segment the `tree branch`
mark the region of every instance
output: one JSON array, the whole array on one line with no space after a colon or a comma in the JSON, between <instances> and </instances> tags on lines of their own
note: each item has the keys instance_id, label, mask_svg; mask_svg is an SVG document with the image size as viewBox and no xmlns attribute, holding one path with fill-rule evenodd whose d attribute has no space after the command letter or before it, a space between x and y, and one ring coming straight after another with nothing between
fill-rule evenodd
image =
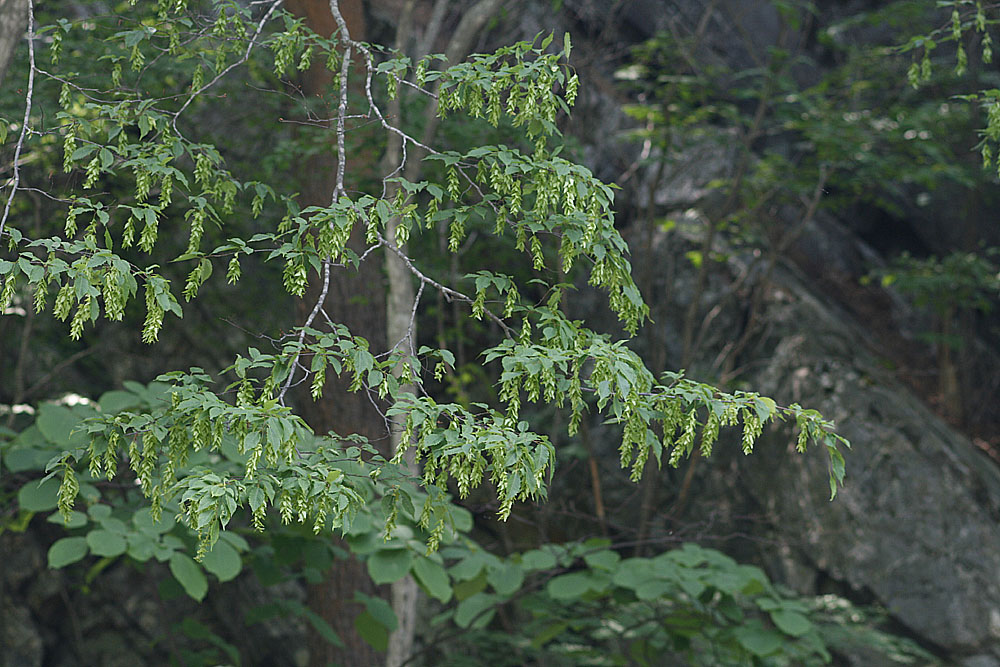
<instances>
[{"instance_id":1,"label":"tree branch","mask_svg":"<svg viewBox=\"0 0 1000 667\"><path fill-rule=\"evenodd\" d=\"M2 239L12 203L18 189L20 181L20 156L28 130L33 99L35 66L34 27L33 0L27 0L28 16L29 73L27 87L25 112L13 160L13 173L11 183L11 190L5 205L2 217L0 217L0 239Z\"/></svg>"}]
</instances>

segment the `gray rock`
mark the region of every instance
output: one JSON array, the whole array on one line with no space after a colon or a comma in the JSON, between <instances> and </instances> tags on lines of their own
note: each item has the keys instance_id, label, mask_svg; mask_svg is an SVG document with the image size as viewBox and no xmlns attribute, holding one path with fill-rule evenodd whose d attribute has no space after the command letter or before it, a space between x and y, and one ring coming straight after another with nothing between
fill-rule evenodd
<instances>
[{"instance_id":1,"label":"gray rock","mask_svg":"<svg viewBox=\"0 0 1000 667\"><path fill-rule=\"evenodd\" d=\"M854 446L844 451L848 473L846 485L831 502L826 452L814 446L804 455L796 454L791 429L784 427L766 429L752 457L734 454L739 448L721 446L702 478L702 511L719 511L718 497L727 496L734 517L757 511L772 528L754 527L752 540L767 539L757 555L775 578L805 593L815 593L819 578L831 578L846 589L883 605L893 618L926 643L954 657L976 655L977 659L1000 659L1000 470L969 439L954 431L888 372L869 348L868 333L831 299L813 292L795 271L778 267L765 301L765 324L740 361L750 370L740 380L783 404L795 402L822 412ZM737 255L714 276L707 297L716 298L726 281L745 269ZM732 322L741 305L733 299L719 322ZM683 244L673 243L671 252L683 253Z\"/></svg>"},{"instance_id":2,"label":"gray rock","mask_svg":"<svg viewBox=\"0 0 1000 667\"><path fill-rule=\"evenodd\" d=\"M2 599L0 603L0 617L3 621L0 625L0 667L41 667L43 655L43 644L42 639L28 609L9 599Z\"/></svg>"},{"instance_id":3,"label":"gray rock","mask_svg":"<svg viewBox=\"0 0 1000 667\"><path fill-rule=\"evenodd\" d=\"M1000 667L1000 661L993 657L984 655L976 655L962 660L960 664L964 667Z\"/></svg>"}]
</instances>

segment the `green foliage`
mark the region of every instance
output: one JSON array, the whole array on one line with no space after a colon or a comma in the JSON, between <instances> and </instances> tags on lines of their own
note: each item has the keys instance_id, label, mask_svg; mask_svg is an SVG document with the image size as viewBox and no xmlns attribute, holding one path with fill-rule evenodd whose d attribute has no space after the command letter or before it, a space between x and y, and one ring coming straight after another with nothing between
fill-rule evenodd
<instances>
[{"instance_id":1,"label":"green foliage","mask_svg":"<svg viewBox=\"0 0 1000 667\"><path fill-rule=\"evenodd\" d=\"M398 488L356 473L366 469L358 463L343 476L354 477L363 501L352 521L342 527L351 552L364 560L374 581L389 584L410 573L426 593L444 606L434 625L449 622L468 631L451 649L479 656L490 642L487 627L499 608L523 618L523 633L503 640L525 643L515 655L530 651L568 665L600 656L628 656L642 664L656 664L656 655L672 654L695 662L764 660L768 664L801 663L826 657L825 618L810 600L792 599L777 591L758 568L739 565L719 552L690 544L652 558L624 558L605 541L546 546L502 558L483 550L467 537L473 521L467 511L440 499L433 510L450 516L451 526L438 537L442 545L435 553L426 552L435 528L422 525L420 512L404 499L421 497L414 487L403 495ZM269 521L266 532L244 539L250 525L234 516L232 530L220 532L213 548L197 561L188 554L196 550L196 524L178 523L173 516L183 517L183 496L166 501L157 520L140 491L122 495L85 469L77 474L86 511L73 510L65 520L56 507L59 486L56 479L25 484L19 494L23 514L46 513L51 522L64 525L70 536L57 540L49 549L49 567L69 567L91 555L106 565L117 560L133 563L162 562L187 596L203 601L213 582L227 582L249 567L265 585L303 576L310 581L333 565L335 557L325 541L332 527L327 523L319 537ZM126 390L107 392L94 404L81 406L41 405L34 424L3 444L3 463L11 473L22 474L40 470L50 458L59 461L69 441L87 442L79 436L102 406L138 414L173 402L170 385L129 383ZM396 621L384 600L360 596L366 610L355 621L361 635L375 647L383 646ZM226 436L217 450L192 452L186 465L196 469L217 458L212 468L218 476L244 471L246 458ZM341 640L314 612L286 600L248 611L248 624L276 614L302 616L334 644ZM858 641L853 620L840 618L834 625L843 640ZM223 639L201 627L194 638L218 647ZM890 642L883 634L868 630L867 643ZM395 528L385 534L386 519L393 512ZM762 412L771 408L758 397L756 407ZM177 468L176 476L186 478L186 468ZM677 376L675 387L689 383ZM440 664L458 664L446 656Z\"/></svg>"},{"instance_id":2,"label":"green foliage","mask_svg":"<svg viewBox=\"0 0 1000 667\"><path fill-rule=\"evenodd\" d=\"M641 663L661 649L692 656L705 647L728 659L826 657L807 610L776 594L761 572L692 545L652 559L622 559L617 552L591 545L544 548L503 560L468 540L472 516L449 500L450 487L463 498L487 479L496 490L502 520L518 502L545 498L556 458L554 441L530 421L533 407L552 404L568 409L570 436L592 412L621 429L620 462L637 482L651 457L674 467L696 450L709 456L723 426L741 428L741 450L749 455L767 422L795 420L799 452L811 441L828 450L831 495L844 478L843 439L820 413L744 391L727 392L673 372L656 377L625 341L591 331L560 309L567 281L585 281L602 294L624 330L633 335L650 314L633 278L626 244L614 225L614 189L563 156L556 118L572 108L580 82L568 64L570 38L559 48L549 36L437 68L439 57L411 61L341 34L325 40L273 5L216 4L210 13L167 1L122 10L121 16L45 26L50 70L34 67L40 93L61 109L52 117L35 113L21 149L59 176L51 188L60 224L44 231L3 213L0 311L17 302L68 323L68 336L76 341L100 321L128 324L150 346L201 298L241 288L253 301L260 286L245 284L244 263L277 267L261 274L307 304L308 318L266 351L250 346L217 375L198 368L165 372L149 385L130 382L86 405L41 404L33 422L3 444L2 465L17 476L20 522L44 511L69 532L48 551L50 567L70 567L94 556L94 573L114 562L162 563L185 594L198 601L251 565L262 582L280 582L291 569L314 579L334 563L328 537L338 531L378 584L411 574L459 628L484 629L500 604L511 604L528 617L535 648L573 659L577 640L597 649L614 623L626 623L628 654ZM363 60L365 97L358 106L407 148L426 151L429 179L411 183L395 167L370 191L345 188L347 105L337 111L337 191L328 205L303 207L283 176L263 181L248 165L230 163L197 116L237 70L256 83L280 89L283 77L322 62L332 72L341 100L348 97L349 53ZM498 377L494 402L441 401L432 386L454 371L455 352L405 341L381 351L322 312L331 272L356 266L376 252L399 256L420 288L412 307L415 318L424 287L465 308L470 319L490 325L483 362ZM328 373L385 405L401 426L401 447L391 456L360 435L315 434L300 415L291 388L308 385L313 400L323 399ZM517 140L446 151L424 146L386 118L378 104L405 85L435 96L438 116L515 130ZM440 228L453 255L476 229L524 261L521 273L481 269L448 285L432 277L425 258L407 254L405 245ZM383 646L396 621L382 600L360 596L359 633L374 646ZM301 615L333 644L341 640L310 610L286 604L269 612ZM233 647L193 621L181 629L231 658ZM414 476L403 463L409 450L422 467ZM349 245L351 237L366 239L363 251Z\"/></svg>"},{"instance_id":3,"label":"green foliage","mask_svg":"<svg viewBox=\"0 0 1000 667\"><path fill-rule=\"evenodd\" d=\"M283 282L290 295L303 296L311 273L323 277L335 263L360 261L346 245L352 229L361 225L372 248L388 245L383 235L390 219L399 219L395 242L436 223L448 224L450 250L455 251L471 219L494 219L497 236L510 232L537 272L547 268L543 239L556 238L563 272L587 260L590 284L607 292L611 308L633 332L648 312L631 277L626 245L613 225L611 189L548 148L557 112L567 110L576 94L576 79L564 64L570 41L559 51L524 43L436 71L425 60L416 66L423 81L439 81L438 109L441 116L461 111L496 125L503 115L534 145L531 155L503 146L483 146L467 152L431 152L445 170L445 183L394 181L401 185L393 199L342 193L327 207L300 208L265 184L238 180L223 166L219 150L182 132L183 115L205 87L198 71L220 76L249 57L249 9L234 7L200 20L213 29L193 42L183 40L189 18L168 3L145 28L102 35L107 60L130 64L136 75L115 74L98 99L72 84L62 84L58 132L63 138L65 171L82 171L84 191L113 179L127 188L123 194L72 195L63 236L31 239L13 225L6 228L14 259L0 263L5 306L16 292L33 291L36 311L44 310L54 289L53 313L71 321L70 336L77 339L98 316L120 321L142 284L146 304L142 341L155 342L168 311L182 317L184 308L156 262L160 221L170 206L180 207L189 223L187 247L170 261L191 266L182 294L190 302L211 278L216 261L229 258L228 280L239 279L238 258L260 253L283 264ZM317 440L284 399L305 358L314 399L321 395L327 369L349 379L351 391L366 391L394 404L389 414L406 414L405 438L425 462L423 484L431 491L418 516L434 550L449 519L435 500L451 478L464 496L488 471L500 495L502 519L515 501L543 496L554 455L548 440L519 419L521 405L569 396L573 432L587 408L584 393L596 395L596 408L623 426L622 462L637 480L651 449L658 462L666 445L672 466L692 451L697 427L703 426L702 448L707 454L720 426L743 422L743 450L748 453L766 421L793 416L803 436L828 445L832 456L831 489L844 473L835 445L844 442L817 413L750 395L732 395L673 376L657 384L635 353L564 318L556 309L524 303L510 276L479 273L474 297L431 281L407 259L416 279L470 305L472 317L492 319L508 335L484 357L503 366L499 390L505 413L481 404L471 409L400 391L402 385L422 383L419 368L451 361L448 352L425 349L413 355L398 347L382 357L340 323L322 331L309 321L273 355L251 348L230 367L235 402L216 392L211 377L199 369L162 375L164 399L145 409L102 412L83 427L90 442L78 442L49 467L63 477L58 506L65 517L73 511L77 482L76 464L86 465L92 478L113 477L126 459L157 519L166 505L176 500L182 520L199 534L198 560L204 558L240 507L249 509L259 529L270 507L285 521L309 522L315 531L347 527L366 501L344 466L351 460L370 478L393 474L370 445L331 434ZM224 226L240 195L252 195L254 213L266 198L283 200L286 210L275 230L231 239L207 253L201 246L206 222ZM321 39L287 16L284 27L263 40L274 52L274 74L280 77L292 62L317 53L339 74L339 48L350 44L372 59L368 46ZM191 77L190 91L178 97L148 98L141 77L148 48L161 48L184 65L171 78ZM385 534L390 534L400 507L412 512L415 496L399 485L387 498ZM406 59L387 57L376 68L394 82L412 67ZM243 469L194 464L227 448ZM120 544L103 535L91 548L114 552ZM663 444L653 433L657 422L678 439ZM497 311L487 300L494 289L504 301ZM136 231L141 255L131 252Z\"/></svg>"},{"instance_id":4,"label":"green foliage","mask_svg":"<svg viewBox=\"0 0 1000 667\"><path fill-rule=\"evenodd\" d=\"M701 45L662 33L634 50L635 63L618 74L644 101L629 107L629 113L644 123L634 136L664 151L658 158L672 164L688 150L716 142L735 152L733 173L709 185L723 194L727 205L714 222L739 234L726 235L729 242L747 241L766 250L781 245L773 211L817 197L818 206L838 211L861 202L899 213L898 189L913 186L929 193L950 182L968 186L983 178L967 159L968 141L962 137L975 112L955 99L942 103L942 93L929 94L905 89L899 82L906 72L891 45L872 44L870 35L851 40L852 31L862 31L873 26L890 31L891 40L931 25L939 15L925 3L905 1L822 25L817 37L836 64L816 63L805 49L781 45L770 50L764 63L744 66L691 62ZM775 3L792 36L811 20L807 3ZM957 93L961 90L950 71L935 82L940 88Z\"/></svg>"},{"instance_id":5,"label":"green foliage","mask_svg":"<svg viewBox=\"0 0 1000 667\"><path fill-rule=\"evenodd\" d=\"M995 3L971 2L949 0L937 3L938 17L947 16L947 20L938 23L934 29L910 38L899 50L913 54L913 60L908 71L908 81L915 88L929 84L941 69L950 69L959 77L967 76L971 70L977 73L993 64L994 54L992 33L1000 22L997 15L998 7ZM981 139L978 145L984 168L996 167L1000 175L1000 163L996 159L1000 134L1000 89L989 87L976 92L957 95L955 98L977 106L987 125L980 131ZM945 44L946 58L935 57L935 49Z\"/></svg>"},{"instance_id":6,"label":"green foliage","mask_svg":"<svg viewBox=\"0 0 1000 667\"><path fill-rule=\"evenodd\" d=\"M35 423L3 443L3 464L8 474L22 475L39 471L48 466L64 475L62 484L51 474L39 482L37 478L24 484L17 495L18 508L28 519L35 514L46 514L50 522L65 526L71 536L59 539L48 550L49 567L60 568L80 561L89 555L107 559L127 558L136 564L153 560L169 564L170 571L188 594L199 600L207 593L208 573L221 583L235 578L243 568L241 554L249 548L247 541L233 533L222 533L215 549L198 565L185 553L192 545L190 532L173 518L179 508L176 502L168 504L166 516L156 516L141 494L131 491L122 496L117 489L102 482L117 475L117 463L106 442L89 442L83 436L87 420L99 415L99 407L141 409L163 399L165 386L129 384L130 391L109 391L96 403L70 407L52 403L42 404L37 411ZM96 469L77 471L65 464L64 450L76 446L92 451L91 462ZM67 480L72 480L78 496L84 500L83 510L65 510L68 499L64 492ZM188 463L205 466L211 458L202 452Z\"/></svg>"},{"instance_id":7,"label":"green foliage","mask_svg":"<svg viewBox=\"0 0 1000 667\"><path fill-rule=\"evenodd\" d=\"M457 665L488 658L497 665L523 664L529 659L549 664L654 665L669 659L680 664L753 664L782 665L825 664L832 658L828 650L858 637L859 617L847 618L853 609L845 600L791 598L772 585L760 568L742 565L714 550L687 544L652 558L624 558L603 539L582 543L546 546L501 560L481 551L450 547L441 554L458 559L450 569L459 605L435 618L434 625L449 619L467 631L458 642L440 643L432 664ZM889 663L905 664L915 657L928 657L909 642L898 641L873 629L860 644L885 649ZM505 603L520 625L518 634L501 634L485 630L494 613ZM838 616L827 612L836 608Z\"/></svg>"},{"instance_id":8,"label":"green foliage","mask_svg":"<svg viewBox=\"0 0 1000 667\"><path fill-rule=\"evenodd\" d=\"M911 296L917 306L929 308L940 317L950 316L956 307L969 308L983 312L990 312L1000 293L1000 269L985 256L973 253L954 252L942 258L931 257L919 259L905 253L896 258L889 267L879 272L883 286L893 285L902 292ZM992 248L988 255L995 255L997 250Z\"/></svg>"}]
</instances>

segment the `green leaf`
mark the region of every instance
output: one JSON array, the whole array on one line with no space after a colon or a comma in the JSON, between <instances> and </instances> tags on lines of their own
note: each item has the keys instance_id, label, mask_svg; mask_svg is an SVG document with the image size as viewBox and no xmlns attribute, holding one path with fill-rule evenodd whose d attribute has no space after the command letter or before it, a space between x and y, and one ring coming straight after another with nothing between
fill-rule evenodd
<instances>
[{"instance_id":1,"label":"green leaf","mask_svg":"<svg viewBox=\"0 0 1000 667\"><path fill-rule=\"evenodd\" d=\"M171 555L169 562L169 568L174 577L181 585L189 596L200 602L206 594L208 589L208 583L203 571L190 557L182 553L176 552Z\"/></svg>"},{"instance_id":2,"label":"green leaf","mask_svg":"<svg viewBox=\"0 0 1000 667\"><path fill-rule=\"evenodd\" d=\"M498 567L487 569L487 580L492 587L501 595L508 596L520 589L524 581L524 573L521 567L514 563L506 562Z\"/></svg>"},{"instance_id":3,"label":"green leaf","mask_svg":"<svg viewBox=\"0 0 1000 667\"><path fill-rule=\"evenodd\" d=\"M464 600L484 590L487 585L486 575L485 571L481 571L477 576L469 580L461 581L456 580L453 589L456 599L460 600Z\"/></svg>"},{"instance_id":4,"label":"green leaf","mask_svg":"<svg viewBox=\"0 0 1000 667\"><path fill-rule=\"evenodd\" d=\"M155 555L157 544L151 536L144 532L131 532L126 537L128 544L127 555L140 562L144 562L150 559Z\"/></svg>"},{"instance_id":5,"label":"green leaf","mask_svg":"<svg viewBox=\"0 0 1000 667\"><path fill-rule=\"evenodd\" d=\"M363 639L377 651L385 651L388 645L389 632L385 627L366 610L355 618L355 628L358 634Z\"/></svg>"},{"instance_id":6,"label":"green leaf","mask_svg":"<svg viewBox=\"0 0 1000 667\"><path fill-rule=\"evenodd\" d=\"M741 646L754 655L760 657L766 657L778 651L782 646L785 640L781 635L762 626L758 622L735 628L734 634Z\"/></svg>"},{"instance_id":7,"label":"green leaf","mask_svg":"<svg viewBox=\"0 0 1000 667\"><path fill-rule=\"evenodd\" d=\"M680 564L687 567L692 568L696 567L705 562L707 558L705 550L698 546L690 543L685 543L680 549L674 550L669 552L669 557Z\"/></svg>"},{"instance_id":8,"label":"green leaf","mask_svg":"<svg viewBox=\"0 0 1000 667\"><path fill-rule=\"evenodd\" d=\"M548 582L546 589L550 596L556 599L561 599L565 600L579 598L588 591L590 590L591 581L588 573L582 572L574 572L556 577Z\"/></svg>"},{"instance_id":9,"label":"green leaf","mask_svg":"<svg viewBox=\"0 0 1000 667\"><path fill-rule=\"evenodd\" d=\"M455 623L461 628L467 628L475 622L475 627L481 627L491 619L493 611L485 611L500 602L501 598L494 594L478 593L460 602L455 613Z\"/></svg>"},{"instance_id":10,"label":"green leaf","mask_svg":"<svg viewBox=\"0 0 1000 667\"><path fill-rule=\"evenodd\" d=\"M235 548L226 542L219 540L205 556L201 563L204 569L213 574L222 582L234 579L242 569L242 560Z\"/></svg>"},{"instance_id":11,"label":"green leaf","mask_svg":"<svg viewBox=\"0 0 1000 667\"><path fill-rule=\"evenodd\" d=\"M100 398L98 403L102 412L108 414L115 414L119 412L132 409L141 406L142 402L141 398L132 392L116 390L104 393Z\"/></svg>"},{"instance_id":12,"label":"green leaf","mask_svg":"<svg viewBox=\"0 0 1000 667\"><path fill-rule=\"evenodd\" d=\"M812 629L812 623L803 615L797 612L789 610L780 610L771 612L771 618L774 623L780 630L786 634L797 637L804 635Z\"/></svg>"},{"instance_id":13,"label":"green leaf","mask_svg":"<svg viewBox=\"0 0 1000 667\"><path fill-rule=\"evenodd\" d=\"M57 498L60 481L54 478L50 478L40 483L33 481L27 483L18 493L18 503L22 510L37 512L52 510L57 506Z\"/></svg>"},{"instance_id":14,"label":"green leaf","mask_svg":"<svg viewBox=\"0 0 1000 667\"><path fill-rule=\"evenodd\" d=\"M355 600L362 602L365 606L367 612L379 623L390 632L396 629L398 625L398 620L394 611L390 603L380 597L370 596L360 592L355 592Z\"/></svg>"},{"instance_id":15,"label":"green leaf","mask_svg":"<svg viewBox=\"0 0 1000 667\"><path fill-rule=\"evenodd\" d=\"M643 558L631 558L622 562L621 566L616 569L612 576L613 583L619 586L637 591L641 589L645 584L657 577L656 562Z\"/></svg>"},{"instance_id":16,"label":"green leaf","mask_svg":"<svg viewBox=\"0 0 1000 667\"><path fill-rule=\"evenodd\" d=\"M473 525L473 518L471 513L463 507L453 505L450 510L455 530L459 532L467 532L471 530ZM452 356L452 365L455 362Z\"/></svg>"},{"instance_id":17,"label":"green leaf","mask_svg":"<svg viewBox=\"0 0 1000 667\"><path fill-rule=\"evenodd\" d=\"M448 575L443 566L426 557L418 557L413 561L412 572L417 580L431 596L446 604L450 599L453 593Z\"/></svg>"},{"instance_id":18,"label":"green leaf","mask_svg":"<svg viewBox=\"0 0 1000 667\"><path fill-rule=\"evenodd\" d=\"M40 405L36 422L39 429L49 442L64 448L69 448L86 444L86 435L81 432L72 433L82 419L67 407L50 403Z\"/></svg>"},{"instance_id":19,"label":"green leaf","mask_svg":"<svg viewBox=\"0 0 1000 667\"><path fill-rule=\"evenodd\" d=\"M17 473L31 470L38 471L44 470L47 462L51 458L53 453L51 449L45 450L33 447L16 447L4 452L3 465L11 472ZM36 428L34 433L40 433Z\"/></svg>"},{"instance_id":20,"label":"green leaf","mask_svg":"<svg viewBox=\"0 0 1000 667\"><path fill-rule=\"evenodd\" d=\"M775 401L768 397L755 397L753 402L756 413L761 422L764 423L768 420L775 414L777 409Z\"/></svg>"},{"instance_id":21,"label":"green leaf","mask_svg":"<svg viewBox=\"0 0 1000 667\"><path fill-rule=\"evenodd\" d=\"M299 611L304 618L310 623L316 632L328 642L333 645L339 647L345 646L342 641L330 625L320 616L308 608L302 607Z\"/></svg>"},{"instance_id":22,"label":"green leaf","mask_svg":"<svg viewBox=\"0 0 1000 667\"><path fill-rule=\"evenodd\" d=\"M68 529L80 528L87 524L87 516L81 512L77 511L71 511L68 522L65 522L60 512L55 512L49 516L46 520L50 523L62 526Z\"/></svg>"},{"instance_id":23,"label":"green leaf","mask_svg":"<svg viewBox=\"0 0 1000 667\"><path fill-rule=\"evenodd\" d=\"M334 559L333 555L326 543L318 540L311 540L305 544L302 550L303 561L306 566L313 568L319 572L324 572L332 566ZM234 535L231 533L225 533L225 535Z\"/></svg>"},{"instance_id":24,"label":"green leaf","mask_svg":"<svg viewBox=\"0 0 1000 667\"><path fill-rule=\"evenodd\" d=\"M554 623L548 626L541 632L532 639L531 645L537 649L564 632L569 626L568 622L563 621Z\"/></svg>"},{"instance_id":25,"label":"green leaf","mask_svg":"<svg viewBox=\"0 0 1000 667\"><path fill-rule=\"evenodd\" d=\"M123 554L127 549L127 544L126 540L122 535L103 529L99 529L90 532L86 537L86 541L92 553L98 556L109 557L114 557Z\"/></svg>"},{"instance_id":26,"label":"green leaf","mask_svg":"<svg viewBox=\"0 0 1000 667\"><path fill-rule=\"evenodd\" d=\"M479 575L487 564L487 559L479 553L473 553L461 561L450 568L450 573L451 577L459 581L463 581L475 578Z\"/></svg>"},{"instance_id":27,"label":"green leaf","mask_svg":"<svg viewBox=\"0 0 1000 667\"><path fill-rule=\"evenodd\" d=\"M128 529L123 521L113 517L109 517L100 521L101 528L115 534L124 536L128 531Z\"/></svg>"},{"instance_id":28,"label":"green leaf","mask_svg":"<svg viewBox=\"0 0 1000 667\"><path fill-rule=\"evenodd\" d=\"M55 542L48 550L48 566L53 569L57 569L81 560L87 554L87 542L85 538L81 537L66 537Z\"/></svg>"},{"instance_id":29,"label":"green leaf","mask_svg":"<svg viewBox=\"0 0 1000 667\"><path fill-rule=\"evenodd\" d=\"M550 551L542 550L530 550L521 555L521 561L522 567L526 570L547 570L555 567L557 563L555 556Z\"/></svg>"},{"instance_id":30,"label":"green leaf","mask_svg":"<svg viewBox=\"0 0 1000 667\"><path fill-rule=\"evenodd\" d=\"M97 145L89 144L75 149L71 155L70 159L75 162L89 155L97 149Z\"/></svg>"},{"instance_id":31,"label":"green leaf","mask_svg":"<svg viewBox=\"0 0 1000 667\"><path fill-rule=\"evenodd\" d=\"M168 515L162 516L159 522L153 522L151 513L149 508L141 508L134 513L132 520L133 524L140 530L144 532L157 535L165 533L171 530L176 523L173 517Z\"/></svg>"},{"instance_id":32,"label":"green leaf","mask_svg":"<svg viewBox=\"0 0 1000 667\"><path fill-rule=\"evenodd\" d=\"M638 599L643 600L649 600L658 599L666 595L676 588L672 582L661 580L652 580L646 582L639 586L633 588Z\"/></svg>"},{"instance_id":33,"label":"green leaf","mask_svg":"<svg viewBox=\"0 0 1000 667\"><path fill-rule=\"evenodd\" d=\"M584 559L588 566L594 569L599 569L603 570L614 571L621 559L620 555L616 552L611 550L605 550L585 555Z\"/></svg>"},{"instance_id":34,"label":"green leaf","mask_svg":"<svg viewBox=\"0 0 1000 667\"><path fill-rule=\"evenodd\" d=\"M382 549L373 554L368 560L368 569L371 577L376 584L391 583L397 581L407 574L413 560L413 552L408 549Z\"/></svg>"}]
</instances>

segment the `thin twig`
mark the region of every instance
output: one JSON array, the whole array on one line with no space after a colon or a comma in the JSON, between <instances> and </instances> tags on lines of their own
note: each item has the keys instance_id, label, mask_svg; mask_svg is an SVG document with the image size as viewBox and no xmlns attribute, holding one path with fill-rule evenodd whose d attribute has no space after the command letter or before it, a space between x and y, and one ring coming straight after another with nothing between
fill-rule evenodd
<instances>
[{"instance_id":1,"label":"thin twig","mask_svg":"<svg viewBox=\"0 0 1000 667\"><path fill-rule=\"evenodd\" d=\"M266 23L281 4L283 0L273 0L272 4L258 23L256 30L248 42L247 47L242 57L237 61L231 64L217 75L210 81L191 94L177 112L175 112L171 124L175 133L180 134L177 125L177 120L192 102L203 92L214 85L231 71L237 67L247 62L257 39L263 30Z\"/></svg>"},{"instance_id":2,"label":"thin twig","mask_svg":"<svg viewBox=\"0 0 1000 667\"><path fill-rule=\"evenodd\" d=\"M19 159L28 130L33 99L33 90L35 69L34 30L33 0L27 0L28 8L28 27L29 67L25 112L13 160L13 174L11 184L11 190L5 205L2 217L0 217L0 239L2 239L12 203L17 192L20 181Z\"/></svg>"},{"instance_id":3,"label":"thin twig","mask_svg":"<svg viewBox=\"0 0 1000 667\"><path fill-rule=\"evenodd\" d=\"M330 259L326 258L323 264L323 283L320 295L316 301L309 315L303 324L298 336L296 351L292 359L291 366L289 370L289 374L278 396L278 400L279 404L284 405L284 398L287 392L292 385L295 369L301 356L307 329L315 319L318 313L322 310L322 306L325 302L329 290L330 280Z\"/></svg>"},{"instance_id":4,"label":"thin twig","mask_svg":"<svg viewBox=\"0 0 1000 667\"><path fill-rule=\"evenodd\" d=\"M443 294L448 301L456 300L469 303L473 303L474 299L462 293L441 284L427 276L414 266L410 258L392 244L387 243L384 238L379 235L379 238L384 245L400 257L409 270L423 283L427 283ZM514 331L504 320L486 308L484 311L488 317L502 328L507 335L512 337L516 335Z\"/></svg>"},{"instance_id":5,"label":"thin twig","mask_svg":"<svg viewBox=\"0 0 1000 667\"><path fill-rule=\"evenodd\" d=\"M347 113L348 95L348 78L351 59L352 45L346 23L340 12L337 0L330 0L330 9L338 25L341 39L346 45L342 59L339 86L339 99L336 132L338 147L336 181L331 200L331 206L342 196L346 196L344 185L344 179L346 168L345 139L345 118ZM278 402L284 406L284 398L292 384L296 368L303 349L307 330L321 311L328 323L330 319L323 308L330 288L330 269L331 261L329 257L324 259L323 267L323 282L320 294L316 300L309 315L300 329L295 352L290 365L289 374L278 396Z\"/></svg>"}]
</instances>

